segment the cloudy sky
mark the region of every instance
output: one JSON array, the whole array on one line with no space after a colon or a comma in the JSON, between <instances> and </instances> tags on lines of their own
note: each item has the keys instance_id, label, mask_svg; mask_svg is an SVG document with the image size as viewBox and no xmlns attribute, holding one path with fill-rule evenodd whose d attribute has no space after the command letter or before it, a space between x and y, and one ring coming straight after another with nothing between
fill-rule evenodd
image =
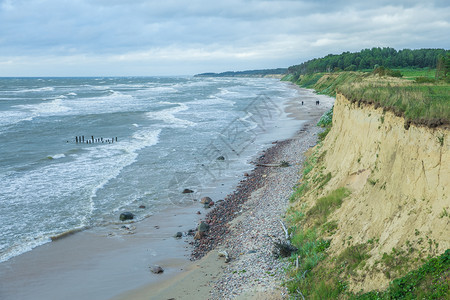
<instances>
[{"instance_id":1,"label":"cloudy sky","mask_svg":"<svg viewBox=\"0 0 450 300\"><path fill-rule=\"evenodd\" d=\"M81 76L186 75L208 72L286 67L297 64L312 58L375 47L411 48L450 48L450 1L446 0L303 0L297 1L255 0L66 0L0 0L0 76Z\"/></svg>"}]
</instances>

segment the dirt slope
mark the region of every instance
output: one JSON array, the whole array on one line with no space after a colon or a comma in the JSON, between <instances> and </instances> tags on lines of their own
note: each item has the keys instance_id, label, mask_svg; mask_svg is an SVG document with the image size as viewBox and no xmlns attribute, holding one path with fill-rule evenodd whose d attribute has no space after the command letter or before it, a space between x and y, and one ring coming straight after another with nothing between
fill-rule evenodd
<instances>
[{"instance_id":1,"label":"dirt slope","mask_svg":"<svg viewBox=\"0 0 450 300\"><path fill-rule=\"evenodd\" d=\"M330 216L329 220L336 220L338 225L337 230L333 235L331 245L328 251L329 255L337 255L350 245L363 244L373 240L370 256L364 267L358 269L350 282L350 287L353 291L378 289L386 287L400 269L395 269L388 265L387 255L394 257L393 264L402 259L406 268L417 267L420 258L425 258L429 255L435 256L450 248L450 145L449 128L431 128L411 126L407 131L404 126L404 119L397 117L393 114L370 106L358 107L357 103L351 103L343 96L338 94L335 102L332 128L319 151L325 151L321 173L332 173L332 178L319 194L307 196L305 200L312 206L316 198L340 187L347 187L353 193L343 201L343 205Z\"/></svg>"}]
</instances>

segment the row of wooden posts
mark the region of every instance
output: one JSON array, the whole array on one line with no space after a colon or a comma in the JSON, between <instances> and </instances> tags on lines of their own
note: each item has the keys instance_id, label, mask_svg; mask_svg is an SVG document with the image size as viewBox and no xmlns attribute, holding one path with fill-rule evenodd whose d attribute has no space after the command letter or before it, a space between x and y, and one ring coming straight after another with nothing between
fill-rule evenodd
<instances>
[{"instance_id":1,"label":"row of wooden posts","mask_svg":"<svg viewBox=\"0 0 450 300\"><path fill-rule=\"evenodd\" d=\"M91 136L91 138L86 138L86 140L84 136L76 136L75 139L76 143L84 143L88 144L99 143L113 143L118 141L117 137L114 137L110 139L105 139L102 137L98 138L94 138L94 136Z\"/></svg>"}]
</instances>

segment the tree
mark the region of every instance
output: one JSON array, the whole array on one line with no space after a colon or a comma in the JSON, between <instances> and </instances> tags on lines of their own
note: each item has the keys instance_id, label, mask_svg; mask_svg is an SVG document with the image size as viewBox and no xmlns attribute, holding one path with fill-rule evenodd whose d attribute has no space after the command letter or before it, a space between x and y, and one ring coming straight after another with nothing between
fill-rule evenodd
<instances>
[{"instance_id":1,"label":"tree","mask_svg":"<svg viewBox=\"0 0 450 300\"><path fill-rule=\"evenodd\" d=\"M446 60L444 56L439 56L437 61L436 68L435 79L438 80L444 78L446 75L446 69L445 60Z\"/></svg>"}]
</instances>

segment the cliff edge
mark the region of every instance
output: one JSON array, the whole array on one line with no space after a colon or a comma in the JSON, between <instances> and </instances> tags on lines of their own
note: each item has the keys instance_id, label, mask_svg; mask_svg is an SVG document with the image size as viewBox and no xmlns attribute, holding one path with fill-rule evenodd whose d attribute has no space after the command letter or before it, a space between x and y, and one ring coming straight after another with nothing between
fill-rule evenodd
<instances>
[{"instance_id":1,"label":"cliff edge","mask_svg":"<svg viewBox=\"0 0 450 300\"><path fill-rule=\"evenodd\" d=\"M303 210L307 218L318 205L318 199L327 195L340 188L348 189L350 195L344 198L337 208L328 215L325 224L320 227L325 240L331 241L325 256L336 258L319 263L325 266L337 268L338 264L347 264L348 280L348 290L355 292L385 289L391 280L404 275L424 262L426 258L433 257L441 254L450 247L450 142L448 125L435 128L412 125L405 130L405 120L388 111L365 104L352 103L341 94L337 94L334 107L332 127L325 140L311 151L315 165L302 183L309 181L310 188L306 189L293 205L298 211ZM352 264L351 259L343 258L344 253L354 251L359 260ZM312 227L314 222L307 219L303 221L303 226Z\"/></svg>"}]
</instances>

